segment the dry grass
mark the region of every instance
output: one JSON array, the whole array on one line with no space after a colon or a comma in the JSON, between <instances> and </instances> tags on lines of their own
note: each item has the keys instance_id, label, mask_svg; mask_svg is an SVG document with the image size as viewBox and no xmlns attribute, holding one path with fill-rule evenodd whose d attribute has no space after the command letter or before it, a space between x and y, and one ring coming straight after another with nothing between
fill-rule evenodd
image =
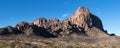
<instances>
[{"instance_id":1,"label":"dry grass","mask_svg":"<svg viewBox=\"0 0 120 48\"><path fill-rule=\"evenodd\" d=\"M28 37L20 36L22 37L18 36L20 37L12 38L12 37L8 39L5 37L4 39L0 39L0 48L120 48L120 44L119 39L120 41L119 37L109 37L99 38L85 37L78 37L80 36L77 37L73 36L75 37L70 37L56 38L45 38L39 37L41 38L37 37ZM108 39L109 41L107 44Z\"/></svg>"}]
</instances>

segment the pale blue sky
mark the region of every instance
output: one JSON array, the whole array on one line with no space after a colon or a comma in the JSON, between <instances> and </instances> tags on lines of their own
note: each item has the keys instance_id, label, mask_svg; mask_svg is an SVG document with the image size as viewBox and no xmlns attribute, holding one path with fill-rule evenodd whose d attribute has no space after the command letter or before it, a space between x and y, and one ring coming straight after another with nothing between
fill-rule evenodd
<instances>
[{"instance_id":1,"label":"pale blue sky","mask_svg":"<svg viewBox=\"0 0 120 48\"><path fill-rule=\"evenodd\" d=\"M32 22L35 19L41 17L47 18L48 19L53 18L57 18L63 20L61 19L65 19L71 16L76 10L79 6L84 6L88 8L89 8L90 12L96 15L102 20L104 27L104 29L108 31L110 33L115 33L116 35L120 35L120 29L119 31L120 24L119 19L120 21L120 0L0 0L0 28L4 27L9 25L14 26L18 23L22 21Z\"/></svg>"}]
</instances>

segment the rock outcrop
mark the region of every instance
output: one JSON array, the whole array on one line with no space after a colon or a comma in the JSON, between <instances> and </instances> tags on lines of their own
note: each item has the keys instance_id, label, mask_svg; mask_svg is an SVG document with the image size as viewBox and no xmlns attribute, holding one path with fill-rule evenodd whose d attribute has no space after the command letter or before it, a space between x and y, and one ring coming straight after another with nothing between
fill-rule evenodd
<instances>
[{"instance_id":1,"label":"rock outcrop","mask_svg":"<svg viewBox=\"0 0 120 48\"><path fill-rule=\"evenodd\" d=\"M0 28L0 35L4 35L13 34L19 34L19 32L17 32L17 31L14 27L10 26L8 26L4 28Z\"/></svg>"},{"instance_id":2,"label":"rock outcrop","mask_svg":"<svg viewBox=\"0 0 120 48\"><path fill-rule=\"evenodd\" d=\"M39 18L37 19L33 22L34 25L41 26L48 21L44 18Z\"/></svg>"},{"instance_id":3,"label":"rock outcrop","mask_svg":"<svg viewBox=\"0 0 120 48\"><path fill-rule=\"evenodd\" d=\"M102 30L103 30L103 28L101 20L96 16L91 14L87 8L83 7L79 7L73 15L69 18L70 22L72 22L72 23L77 25L85 29L86 30L90 29L88 28L96 27Z\"/></svg>"},{"instance_id":4,"label":"rock outcrop","mask_svg":"<svg viewBox=\"0 0 120 48\"><path fill-rule=\"evenodd\" d=\"M34 35L39 36L46 37L50 38L48 37L66 37L74 34L75 35L83 36L96 37L105 37L110 35L108 33L104 31L101 20L96 16L90 13L88 9L84 7L79 7L76 11L70 18L63 20L61 20L61 21L55 18L50 19L48 20L44 18L39 18L30 23L26 22L22 22L18 24L14 27L9 26L5 28L1 28L0 31L0 35L9 34L23 34L29 36Z\"/></svg>"},{"instance_id":5,"label":"rock outcrop","mask_svg":"<svg viewBox=\"0 0 120 48\"><path fill-rule=\"evenodd\" d=\"M33 21L33 24L39 27L43 27L47 29L47 31L54 35L58 37L61 36L68 36L72 34L73 33L78 34L76 35L81 35L79 34L87 36L86 35L84 31L81 27L77 27L76 25L70 24L72 23L68 20L59 21L59 20L54 18L49 20L45 20L47 21L43 23L39 22L39 24L37 24L38 22L36 21L39 21L43 19L44 18L39 18L39 20L37 19ZM42 25L41 26L41 24L42 24Z\"/></svg>"},{"instance_id":6,"label":"rock outcrop","mask_svg":"<svg viewBox=\"0 0 120 48\"><path fill-rule=\"evenodd\" d=\"M88 36L97 36L95 37L99 36L97 37L103 37L108 36L108 33L104 31L103 27L102 22L98 17L90 13L88 9L84 7L79 7L73 15L68 19L71 23L76 25L84 29L84 30Z\"/></svg>"},{"instance_id":7,"label":"rock outcrop","mask_svg":"<svg viewBox=\"0 0 120 48\"><path fill-rule=\"evenodd\" d=\"M26 22L22 22L18 24L14 27L17 29L17 30L24 34L28 36L35 35L39 36L48 37L48 38L51 37L57 37L55 36L54 35L49 33L44 27L40 27L35 25L31 23ZM37 21L37 23L38 23L38 22ZM43 23L43 22L42 21L42 23ZM41 24L41 23L40 22L40 24Z\"/></svg>"}]
</instances>

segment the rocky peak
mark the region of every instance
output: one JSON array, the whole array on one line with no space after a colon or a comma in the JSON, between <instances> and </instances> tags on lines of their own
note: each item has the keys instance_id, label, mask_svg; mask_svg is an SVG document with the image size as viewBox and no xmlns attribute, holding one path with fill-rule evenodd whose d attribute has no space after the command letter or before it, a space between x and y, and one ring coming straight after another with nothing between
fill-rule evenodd
<instances>
[{"instance_id":1,"label":"rocky peak","mask_svg":"<svg viewBox=\"0 0 120 48\"><path fill-rule=\"evenodd\" d=\"M89 16L89 12L88 8L82 7L78 7L78 8L75 13L76 15L80 15Z\"/></svg>"},{"instance_id":2,"label":"rocky peak","mask_svg":"<svg viewBox=\"0 0 120 48\"><path fill-rule=\"evenodd\" d=\"M59 22L59 20L55 18L53 18L48 21L50 22Z\"/></svg>"},{"instance_id":3,"label":"rocky peak","mask_svg":"<svg viewBox=\"0 0 120 48\"><path fill-rule=\"evenodd\" d=\"M39 18L33 21L34 26L35 25L40 26L48 21L44 18Z\"/></svg>"},{"instance_id":4,"label":"rocky peak","mask_svg":"<svg viewBox=\"0 0 120 48\"><path fill-rule=\"evenodd\" d=\"M72 22L72 23L77 25L85 29L85 30L89 30L88 29L93 27L94 26L102 30L103 28L102 29L102 24L100 19L94 15L91 14L87 8L83 7L79 7L73 15L69 18L70 22ZM95 19L96 19L96 20L95 21ZM96 23L97 23L97 24L96 25Z\"/></svg>"}]
</instances>

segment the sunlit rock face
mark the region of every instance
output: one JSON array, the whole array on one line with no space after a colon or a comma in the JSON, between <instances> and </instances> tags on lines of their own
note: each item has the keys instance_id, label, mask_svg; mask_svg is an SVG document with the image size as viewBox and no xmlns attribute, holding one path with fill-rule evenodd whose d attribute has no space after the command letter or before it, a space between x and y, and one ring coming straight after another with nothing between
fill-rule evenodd
<instances>
[{"instance_id":1,"label":"sunlit rock face","mask_svg":"<svg viewBox=\"0 0 120 48\"><path fill-rule=\"evenodd\" d=\"M35 25L40 26L47 22L48 21L44 18L39 18L33 21L34 26Z\"/></svg>"},{"instance_id":2,"label":"sunlit rock face","mask_svg":"<svg viewBox=\"0 0 120 48\"><path fill-rule=\"evenodd\" d=\"M77 25L85 29L86 30L90 29L88 28L96 27L102 30L103 30L103 28L101 20L96 16L91 14L87 8L83 7L79 7L73 15L69 18L70 22L72 22L72 23Z\"/></svg>"}]
</instances>

